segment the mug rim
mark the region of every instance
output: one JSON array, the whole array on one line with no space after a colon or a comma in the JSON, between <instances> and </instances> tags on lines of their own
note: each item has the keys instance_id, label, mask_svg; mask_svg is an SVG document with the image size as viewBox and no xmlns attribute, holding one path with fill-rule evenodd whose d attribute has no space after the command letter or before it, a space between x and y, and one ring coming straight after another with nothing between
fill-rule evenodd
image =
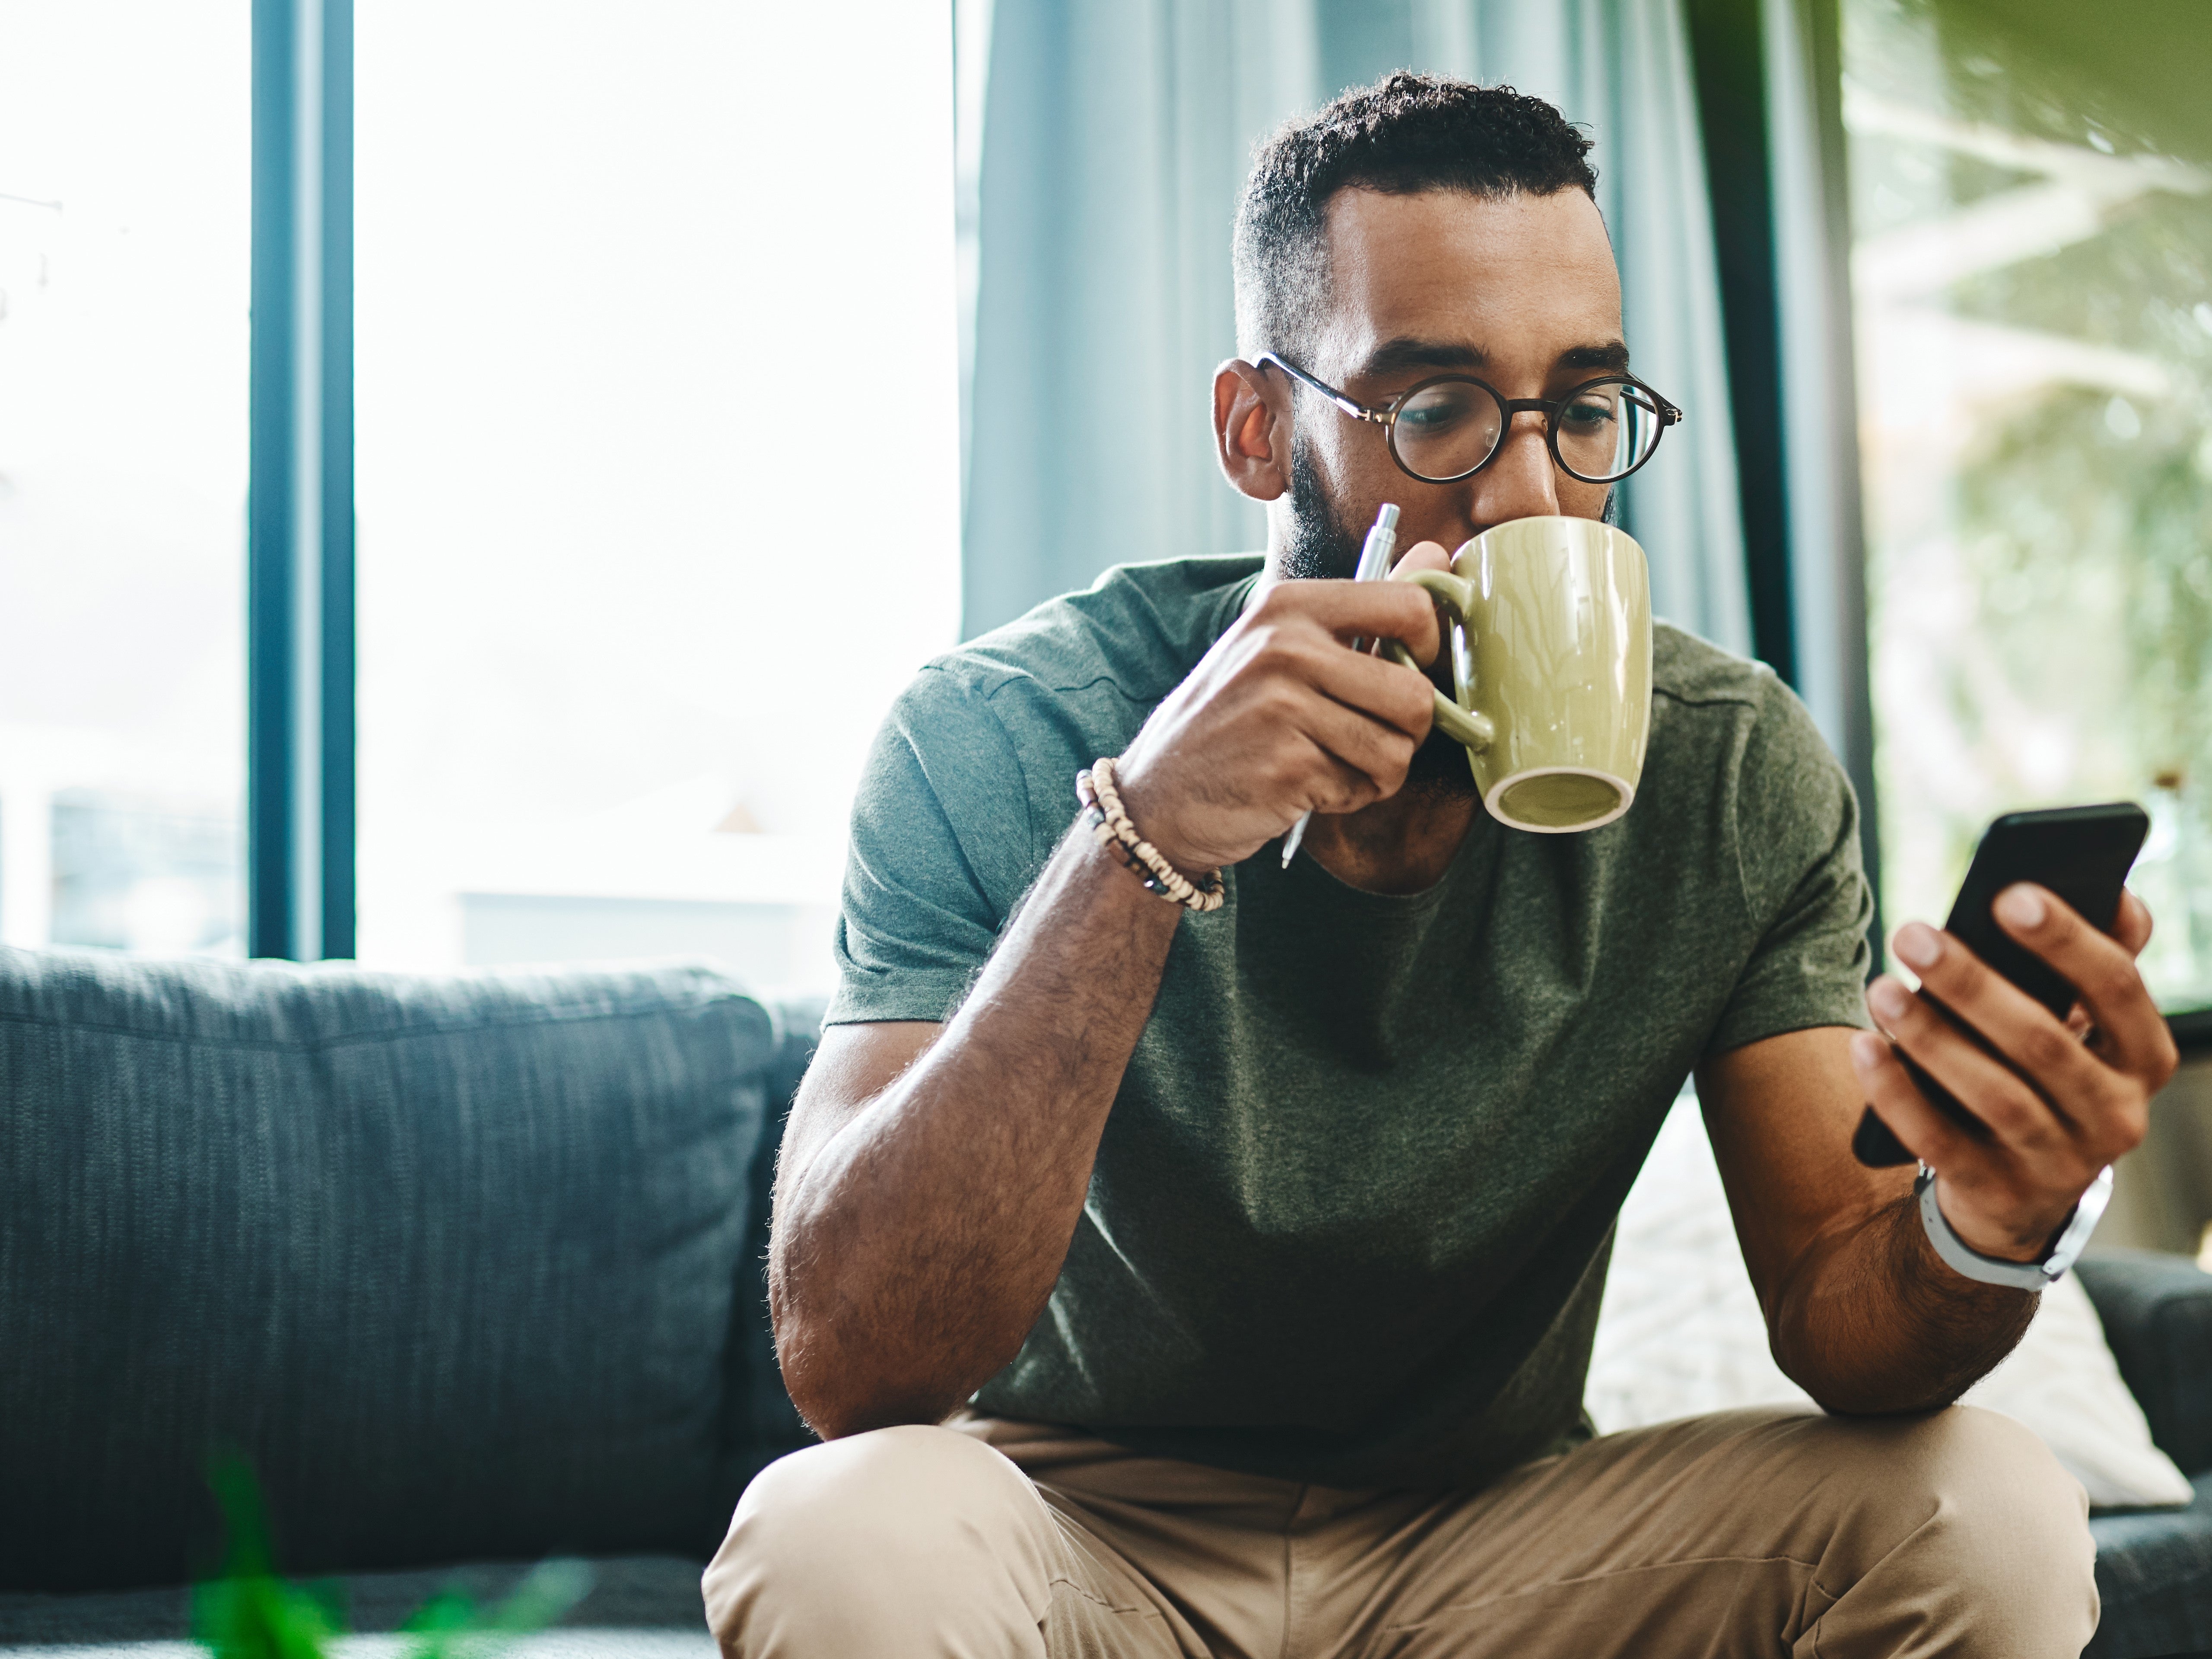
<instances>
[{"instance_id":1,"label":"mug rim","mask_svg":"<svg viewBox=\"0 0 2212 1659\"><path fill-rule=\"evenodd\" d=\"M1634 537L1617 525L1597 520L1564 514L1536 514L1504 521L1466 539L1451 555L1449 567L1455 574L1464 574L1460 568L1461 560L1474 556L1485 538L1517 526L1557 522L1607 532L1607 538L1617 538L1643 555L1644 551Z\"/></svg>"},{"instance_id":2,"label":"mug rim","mask_svg":"<svg viewBox=\"0 0 2212 1659\"><path fill-rule=\"evenodd\" d=\"M1484 807L1491 817L1507 826L1530 833L1560 835L1588 833L1610 824L1626 814L1636 799L1637 787L1614 774L1593 767L1550 765L1526 768L1497 781L1484 796ZM1613 809L1604 815L1574 824L1538 824L1517 818L1503 811L1500 804L1505 791L1532 779L1553 775L1572 775L1595 779L1606 782L1618 792L1620 799Z\"/></svg>"}]
</instances>

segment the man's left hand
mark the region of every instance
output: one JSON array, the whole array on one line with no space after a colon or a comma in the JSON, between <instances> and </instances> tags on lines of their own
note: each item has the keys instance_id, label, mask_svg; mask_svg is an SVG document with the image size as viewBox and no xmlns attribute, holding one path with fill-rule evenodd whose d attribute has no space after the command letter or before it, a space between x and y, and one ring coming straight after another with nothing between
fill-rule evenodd
<instances>
[{"instance_id":1,"label":"man's left hand","mask_svg":"<svg viewBox=\"0 0 2212 1659\"><path fill-rule=\"evenodd\" d=\"M2172 1036L2135 964L2153 927L2148 909L2130 892L2123 900L2115 938L2093 927L2044 887L2020 883L1999 895L1993 915L2009 935L2051 964L2081 993L2070 1018L2063 1022L1985 965L1955 937L1915 921L1899 930L1894 952L1950 1011L1976 1029L2003 1059L1994 1058L1894 977L1881 975L1869 987L1868 1006L1887 1040L1869 1032L1852 1040L1852 1060L1870 1103L1902 1143L1938 1173L1937 1198L1953 1229L1972 1249L1990 1256L2030 1261L2041 1255L2100 1170L2139 1144L2146 1130L2150 1098L2173 1073L2179 1059ZM1894 1042L1989 1127L1986 1140L1968 1133L1928 1101L1892 1049Z\"/></svg>"}]
</instances>

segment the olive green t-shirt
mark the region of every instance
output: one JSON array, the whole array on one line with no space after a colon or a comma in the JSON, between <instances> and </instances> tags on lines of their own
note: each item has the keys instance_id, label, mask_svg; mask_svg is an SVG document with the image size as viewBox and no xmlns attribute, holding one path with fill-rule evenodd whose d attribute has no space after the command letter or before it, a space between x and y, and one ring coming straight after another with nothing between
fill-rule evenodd
<instances>
[{"instance_id":1,"label":"olive green t-shirt","mask_svg":"<svg viewBox=\"0 0 2212 1659\"><path fill-rule=\"evenodd\" d=\"M1074 1425L1140 1451L1336 1486L1471 1485L1583 1436L1582 1392L1617 1212L1686 1074L1703 1057L1797 1028L1862 1024L1869 908L1850 785L1800 702L1770 672L1662 623L1656 630L1650 739L1638 797L1624 817L1593 833L1540 836L1477 815L1445 877L1421 894L1386 896L1348 887L1309 856L1282 870L1278 843L1227 872L1224 908L1182 919L1157 997L1105 1127L1085 1207L1050 1301L1016 1358L975 1396L988 1413ZM925 666L888 717L858 793L837 940L842 977L830 1023L947 1018L1078 811L1073 775L1097 757L1115 755L1237 616L1258 580L1261 559L1247 555L1127 566Z\"/></svg>"}]
</instances>

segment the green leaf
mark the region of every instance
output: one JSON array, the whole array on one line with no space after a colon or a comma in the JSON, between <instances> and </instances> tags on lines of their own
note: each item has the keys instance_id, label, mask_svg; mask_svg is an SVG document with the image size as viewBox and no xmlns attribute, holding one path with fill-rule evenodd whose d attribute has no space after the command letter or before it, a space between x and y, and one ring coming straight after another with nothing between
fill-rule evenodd
<instances>
[{"instance_id":1,"label":"green leaf","mask_svg":"<svg viewBox=\"0 0 2212 1659\"><path fill-rule=\"evenodd\" d=\"M331 1659L333 1644L345 1626L336 1588L295 1585L276 1577L261 1492L248 1463L234 1454L214 1459L209 1478L226 1525L226 1551L220 1577L195 1586L192 1601L194 1636L217 1659ZM404 1659L488 1659L520 1637L556 1623L588 1593L593 1579L590 1565L580 1560L556 1559L533 1567L506 1597L485 1610L458 1588L450 1588L420 1607L403 1628L418 1639L404 1649Z\"/></svg>"}]
</instances>

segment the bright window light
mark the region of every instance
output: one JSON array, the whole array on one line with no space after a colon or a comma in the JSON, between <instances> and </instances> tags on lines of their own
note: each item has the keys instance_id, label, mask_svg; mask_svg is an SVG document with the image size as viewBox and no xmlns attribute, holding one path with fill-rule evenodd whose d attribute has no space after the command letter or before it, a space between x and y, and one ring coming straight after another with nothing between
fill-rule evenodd
<instances>
[{"instance_id":1,"label":"bright window light","mask_svg":"<svg viewBox=\"0 0 2212 1659\"><path fill-rule=\"evenodd\" d=\"M2006 810L2133 797L2149 808L2154 830L2130 880L2158 918L2143 972L2170 1012L2212 1006L2212 173L2203 156L2167 154L2161 127L2106 129L2089 81L2005 27L1938 28L1932 13L1892 0L1846 0L1843 113L1849 133L1873 669L1885 914L1940 922L1984 824ZM2154 22L2122 17L2113 25L2158 45Z\"/></svg>"},{"instance_id":2,"label":"bright window light","mask_svg":"<svg viewBox=\"0 0 2212 1659\"><path fill-rule=\"evenodd\" d=\"M357 10L357 337L360 616L360 946L365 961L430 964L702 953L763 985L823 986L849 799L874 727L915 667L955 641L958 612L958 413L950 9L881 0L836 7L385 0Z\"/></svg>"},{"instance_id":3,"label":"bright window light","mask_svg":"<svg viewBox=\"0 0 2212 1659\"><path fill-rule=\"evenodd\" d=\"M0 0L0 942L25 946L82 945L160 951L237 952L243 935L240 817L244 760L244 562L250 225L250 8L200 0Z\"/></svg>"}]
</instances>

